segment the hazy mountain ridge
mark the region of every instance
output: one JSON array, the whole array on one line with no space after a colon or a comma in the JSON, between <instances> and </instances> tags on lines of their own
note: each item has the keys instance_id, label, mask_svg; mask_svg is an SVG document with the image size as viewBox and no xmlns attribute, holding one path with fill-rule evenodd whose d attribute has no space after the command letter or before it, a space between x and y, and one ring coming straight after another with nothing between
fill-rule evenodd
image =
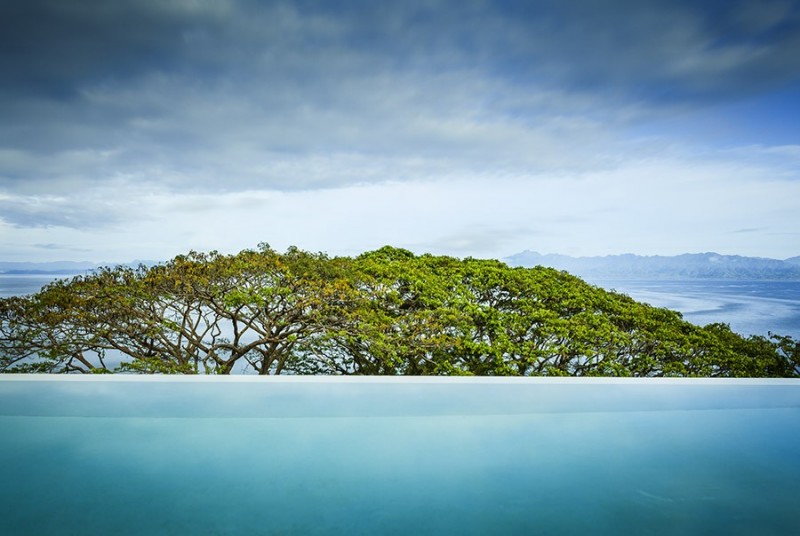
<instances>
[{"instance_id":1,"label":"hazy mountain ridge","mask_svg":"<svg viewBox=\"0 0 800 536\"><path fill-rule=\"evenodd\" d=\"M5 274L80 274L98 267L94 263L88 262L60 261L54 262L0 262L0 273Z\"/></svg>"},{"instance_id":2,"label":"hazy mountain ridge","mask_svg":"<svg viewBox=\"0 0 800 536\"><path fill-rule=\"evenodd\" d=\"M87 261L64 261L42 262L8 262L0 261L0 274L11 275L76 275L86 273L104 266L111 266L124 265L135 267L141 264L148 266L158 264L158 262L149 260L145 261L136 260L129 263L94 263Z\"/></svg>"},{"instance_id":3,"label":"hazy mountain ridge","mask_svg":"<svg viewBox=\"0 0 800 536\"><path fill-rule=\"evenodd\" d=\"M800 256L792 257L784 260L733 255L723 255L712 252L671 256L642 256L633 254L587 257L575 257L558 254L541 254L535 251L526 250L502 259L511 266L530 267L540 265L565 270L581 277L605 279L757 279L800 280ZM72 275L86 273L104 266L116 266L116 262L100 264L86 261L22 262L0 262L0 274L13 275ZM147 266L156 265L159 261L144 261L136 260L123 265L134 267L143 264Z\"/></svg>"},{"instance_id":4,"label":"hazy mountain ridge","mask_svg":"<svg viewBox=\"0 0 800 536\"><path fill-rule=\"evenodd\" d=\"M644 256L627 254L598 257L574 257L556 254L543 255L534 251L527 250L503 259L510 265L529 267L540 265L567 271L581 277L601 279L725 279L800 280L800 256L784 260L733 255L723 255L712 252L671 256Z\"/></svg>"}]
</instances>

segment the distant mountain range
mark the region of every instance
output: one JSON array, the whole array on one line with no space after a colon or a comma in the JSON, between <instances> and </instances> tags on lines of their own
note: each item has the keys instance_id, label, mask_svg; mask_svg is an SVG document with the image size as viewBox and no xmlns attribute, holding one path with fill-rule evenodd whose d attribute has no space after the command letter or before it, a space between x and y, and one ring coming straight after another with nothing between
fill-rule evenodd
<instances>
[{"instance_id":1,"label":"distant mountain range","mask_svg":"<svg viewBox=\"0 0 800 536\"><path fill-rule=\"evenodd\" d=\"M765 258L724 255L713 253L685 254L674 256L642 256L631 254L589 257L577 257L555 254L543 254L527 250L502 259L511 266L531 267L539 265L557 268L587 279L713 279L766 280L800 280L800 256L782 260ZM62 261L41 263L31 262L0 262L0 274L13 275L74 275L89 272L100 267L110 265L85 262ZM158 261L132 261L128 266L155 265Z\"/></svg>"},{"instance_id":2,"label":"distant mountain range","mask_svg":"<svg viewBox=\"0 0 800 536\"><path fill-rule=\"evenodd\" d=\"M0 262L0 273L5 274L26 274L35 275L40 274L44 275L53 274L57 274L72 275L86 272L97 267L95 264L88 262L78 262L62 261L60 262L48 262L44 263L28 262Z\"/></svg>"},{"instance_id":3,"label":"distant mountain range","mask_svg":"<svg viewBox=\"0 0 800 536\"><path fill-rule=\"evenodd\" d=\"M41 263L33 262L0 262L0 274L11 275L74 275L86 273L96 269L102 266L111 266L115 263L98 264L90 262L58 261ZM157 264L157 261L135 261L126 264L133 267L143 264L150 266Z\"/></svg>"},{"instance_id":4,"label":"distant mountain range","mask_svg":"<svg viewBox=\"0 0 800 536\"><path fill-rule=\"evenodd\" d=\"M588 279L727 279L750 280L800 280L800 256L782 260L765 258L723 255L712 253L685 254L674 256L643 256L628 254L597 257L576 257L554 254L543 255L537 252L527 250L503 259L508 265L530 267L538 265L552 267Z\"/></svg>"}]
</instances>

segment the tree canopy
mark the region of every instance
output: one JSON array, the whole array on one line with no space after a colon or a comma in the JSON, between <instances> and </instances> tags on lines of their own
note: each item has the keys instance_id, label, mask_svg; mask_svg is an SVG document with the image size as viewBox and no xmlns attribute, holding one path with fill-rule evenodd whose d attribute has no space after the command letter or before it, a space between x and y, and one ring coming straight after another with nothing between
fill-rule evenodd
<instances>
[{"instance_id":1,"label":"tree canopy","mask_svg":"<svg viewBox=\"0 0 800 536\"><path fill-rule=\"evenodd\" d=\"M233 255L191 252L154 267L114 267L52 283L34 295L0 299L0 370L4 372L229 374L236 371L264 374L308 374L435 375L797 377L800 373L800 343L782 335L740 337L723 323L700 327L684 321L679 313L634 301L626 295L603 290L563 271L542 267L512 268L498 261L415 254L390 246L355 257L332 257L291 248L282 254L265 245Z\"/></svg>"}]
</instances>

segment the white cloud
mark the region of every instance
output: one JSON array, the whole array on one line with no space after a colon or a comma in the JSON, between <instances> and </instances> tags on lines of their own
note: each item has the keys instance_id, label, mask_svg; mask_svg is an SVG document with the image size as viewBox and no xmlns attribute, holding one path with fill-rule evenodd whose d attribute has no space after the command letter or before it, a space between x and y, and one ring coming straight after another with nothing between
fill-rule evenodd
<instances>
[{"instance_id":1,"label":"white cloud","mask_svg":"<svg viewBox=\"0 0 800 536\"><path fill-rule=\"evenodd\" d=\"M351 254L388 243L445 253L502 256L524 248L566 253L669 252L730 248L731 252L790 256L797 225L798 146L754 146L720 150L709 143L686 147L686 130L695 127L692 111L716 100L740 98L796 78L798 39L770 29L798 26L797 13L774 1L751 25L741 19L754 2L710 18L707 6L691 2L533 3L526 10L488 2L460 3L457 22L445 1L420 7L404 4L300 8L290 3L177 1L120 4L101 10L48 6L49 18L19 17L41 35L71 36L60 55L47 55L48 43L30 41L35 32L6 32L22 54L0 59L9 75L0 85L0 240L4 255L22 258L44 254L29 244L63 244L65 249L93 248L106 259L165 258L192 248L233 251L262 241ZM638 135L651 119L671 116L681 110L684 121L668 135L663 124L646 139ZM764 230L757 233L732 233L742 228Z\"/></svg>"},{"instance_id":2,"label":"white cloud","mask_svg":"<svg viewBox=\"0 0 800 536\"><path fill-rule=\"evenodd\" d=\"M62 243L76 249L92 248L102 260L126 261L135 258L165 259L190 249L234 252L265 241L280 249L293 245L332 254L354 254L388 244L424 251L462 256L501 257L525 249L583 255L634 252L644 254L675 254L688 251L703 251L785 257L797 240L800 181L771 178L763 169L734 161L710 162L687 157L629 161L613 169L571 174L555 174L492 176L477 174L432 181L397 181L349 186L333 189L283 192L263 190L211 193L178 192L166 189L145 192L135 185L121 184L104 206L119 218L115 226L77 229L54 225L47 229L0 227L0 240L6 252L15 252L19 259L41 258L41 253L27 244ZM70 259L85 259L85 252L70 252ZM110 192L103 190L92 194L96 202ZM744 228L757 230L750 233L735 233Z\"/></svg>"}]
</instances>

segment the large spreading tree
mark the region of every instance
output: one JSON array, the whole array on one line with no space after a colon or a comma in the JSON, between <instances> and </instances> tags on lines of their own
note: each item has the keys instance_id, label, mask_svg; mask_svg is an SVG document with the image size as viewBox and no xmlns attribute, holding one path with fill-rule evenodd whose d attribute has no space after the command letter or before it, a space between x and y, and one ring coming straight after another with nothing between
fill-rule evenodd
<instances>
[{"instance_id":1,"label":"large spreading tree","mask_svg":"<svg viewBox=\"0 0 800 536\"><path fill-rule=\"evenodd\" d=\"M191 253L153 267L117 267L51 283L35 295L0 299L0 369L4 372L81 372L200 373L430 375L499 375L793 377L800 375L800 342L779 335L742 337L722 323L701 327L682 320L680 313L639 303L624 295L600 289L562 271L546 268L512 268L498 261L414 254L402 249L387 247L352 258L309 253L293 248L281 254L266 245L234 255Z\"/></svg>"}]
</instances>

